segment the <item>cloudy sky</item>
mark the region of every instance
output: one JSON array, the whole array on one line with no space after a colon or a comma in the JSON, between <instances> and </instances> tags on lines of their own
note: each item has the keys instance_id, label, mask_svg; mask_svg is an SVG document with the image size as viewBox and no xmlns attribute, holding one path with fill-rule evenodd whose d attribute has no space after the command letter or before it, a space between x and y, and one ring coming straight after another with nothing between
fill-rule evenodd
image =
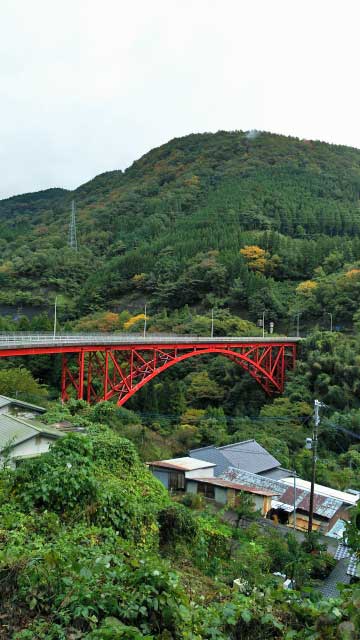
<instances>
[{"instance_id":1,"label":"cloudy sky","mask_svg":"<svg viewBox=\"0 0 360 640\"><path fill-rule=\"evenodd\" d=\"M259 129L360 147L359 104L359 36L360 2L353 0L100 0L0 0L0 197L58 186L71 189L104 171L126 167L148 150L172 138L194 132L242 129Z\"/></svg>"}]
</instances>

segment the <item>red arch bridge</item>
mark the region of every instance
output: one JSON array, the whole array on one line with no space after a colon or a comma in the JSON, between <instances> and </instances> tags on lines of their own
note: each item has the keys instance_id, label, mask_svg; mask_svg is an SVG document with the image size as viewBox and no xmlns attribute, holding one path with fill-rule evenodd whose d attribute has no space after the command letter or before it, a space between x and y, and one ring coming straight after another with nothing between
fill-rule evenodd
<instances>
[{"instance_id":1,"label":"red arch bridge","mask_svg":"<svg viewBox=\"0 0 360 640\"><path fill-rule=\"evenodd\" d=\"M72 396L92 403L117 397L117 404L122 405L149 381L173 365L189 358L209 354L215 354L224 356L235 362L250 374L265 391L268 395L281 394L284 389L286 370L294 367L296 358L296 345L300 338L281 337L261 338L245 337L203 338L205 337L150 335L144 338L134 335L112 334L66 335L3 333L0 337L0 357L5 357L62 354L61 398L66 401Z\"/></svg>"}]
</instances>

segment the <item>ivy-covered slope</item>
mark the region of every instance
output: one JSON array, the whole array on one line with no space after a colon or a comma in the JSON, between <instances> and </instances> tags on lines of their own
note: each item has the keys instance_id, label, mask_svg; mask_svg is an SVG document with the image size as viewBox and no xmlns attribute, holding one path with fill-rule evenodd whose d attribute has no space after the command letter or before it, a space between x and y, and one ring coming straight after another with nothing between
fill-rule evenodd
<instances>
[{"instance_id":1,"label":"ivy-covered slope","mask_svg":"<svg viewBox=\"0 0 360 640\"><path fill-rule=\"evenodd\" d=\"M145 299L155 308L179 308L185 305L205 307L223 305L255 313L256 300L251 307L247 291L265 290L269 299L265 304L275 315L289 309L287 301L299 282L313 277L315 269L333 254L341 254L334 268L339 268L360 258L360 241L357 237L360 227L359 197L360 191L360 150L266 133L249 133L237 131L190 135L170 142L149 152L124 172L114 171L99 176L72 192L54 189L0 201L0 303L16 307L20 305L47 305L58 294L63 294L67 316L81 315L99 309L124 308L139 309ZM76 200L79 248L77 254L67 247L71 199ZM254 268L239 251L246 246L258 246L267 252L265 268ZM239 292L239 278L243 289Z\"/></svg>"}]
</instances>

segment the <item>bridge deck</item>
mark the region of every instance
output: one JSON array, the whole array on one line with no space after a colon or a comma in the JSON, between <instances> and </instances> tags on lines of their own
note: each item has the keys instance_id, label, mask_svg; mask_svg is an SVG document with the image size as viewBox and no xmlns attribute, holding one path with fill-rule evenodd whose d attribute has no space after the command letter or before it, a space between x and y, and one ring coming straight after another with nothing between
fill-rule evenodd
<instances>
[{"instance_id":1,"label":"bridge deck","mask_svg":"<svg viewBox=\"0 0 360 640\"><path fill-rule=\"evenodd\" d=\"M83 334L58 334L54 338L53 334L0 333L0 351L24 350L42 348L50 351L55 348L56 352L63 347L69 349L83 347L91 348L109 346L121 348L138 345L146 346L161 345L170 347L184 345L221 345L230 344L234 345L255 343L260 344L283 344L289 343L293 344L303 339L299 337L280 337L276 336L266 337L210 337L163 335L150 334L146 337L136 334L107 334L103 333Z\"/></svg>"}]
</instances>

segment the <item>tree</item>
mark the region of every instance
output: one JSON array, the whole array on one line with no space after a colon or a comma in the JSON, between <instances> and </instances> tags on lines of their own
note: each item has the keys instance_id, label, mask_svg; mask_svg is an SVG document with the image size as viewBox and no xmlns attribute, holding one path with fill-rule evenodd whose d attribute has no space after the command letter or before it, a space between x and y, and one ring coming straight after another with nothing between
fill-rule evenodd
<instances>
[{"instance_id":1,"label":"tree","mask_svg":"<svg viewBox=\"0 0 360 640\"><path fill-rule=\"evenodd\" d=\"M240 249L240 254L244 257L247 262L249 268L257 272L264 273L266 269L268 256L267 252L256 245L246 245L244 248Z\"/></svg>"},{"instance_id":2,"label":"tree","mask_svg":"<svg viewBox=\"0 0 360 640\"><path fill-rule=\"evenodd\" d=\"M32 373L23 367L16 367L18 368L0 369L0 394L12 397L19 397L19 399L33 401L44 399L48 396L46 387L33 378Z\"/></svg>"},{"instance_id":3,"label":"tree","mask_svg":"<svg viewBox=\"0 0 360 640\"><path fill-rule=\"evenodd\" d=\"M190 383L186 390L186 395L189 400L196 405L200 405L200 407L207 405L209 401L216 402L222 399L224 393L222 388L213 380L209 376L208 371L204 370L188 375L189 384Z\"/></svg>"}]
</instances>

